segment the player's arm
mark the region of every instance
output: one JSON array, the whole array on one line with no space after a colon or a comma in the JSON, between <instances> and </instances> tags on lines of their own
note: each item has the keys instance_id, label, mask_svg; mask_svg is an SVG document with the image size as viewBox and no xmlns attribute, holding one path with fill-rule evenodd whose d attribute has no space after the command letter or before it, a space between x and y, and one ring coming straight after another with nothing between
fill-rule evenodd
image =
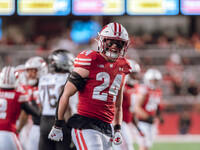
<instances>
[{"instance_id":1,"label":"player's arm","mask_svg":"<svg viewBox=\"0 0 200 150\"><path fill-rule=\"evenodd\" d=\"M87 78L89 75L89 71L83 68L77 67L73 69L75 70L69 75L69 76L68 80L65 85L64 89L58 101L57 109L56 110L56 114L55 127L62 127L64 117L65 111L66 113L69 103L69 98L73 95L84 86L85 78Z\"/></svg>"},{"instance_id":2,"label":"player's arm","mask_svg":"<svg viewBox=\"0 0 200 150\"><path fill-rule=\"evenodd\" d=\"M19 121L19 123L17 127L17 133L20 133L22 129L25 125L27 123L28 117L28 115L23 109L20 114Z\"/></svg>"},{"instance_id":3,"label":"player's arm","mask_svg":"<svg viewBox=\"0 0 200 150\"><path fill-rule=\"evenodd\" d=\"M71 115L70 111L71 112L71 108L70 108L70 105L68 107L67 111L65 112L64 119L66 122ZM59 95L61 95L64 89L65 86L65 84L59 88ZM69 104L71 104L69 103Z\"/></svg>"},{"instance_id":4,"label":"player's arm","mask_svg":"<svg viewBox=\"0 0 200 150\"><path fill-rule=\"evenodd\" d=\"M18 134L27 122L28 118L28 114L30 114L34 116L40 116L40 110L39 112L37 108L36 108L27 101L25 102L24 102L20 104L21 106L22 111L21 112L19 119L19 124L17 128L17 129Z\"/></svg>"},{"instance_id":5,"label":"player's arm","mask_svg":"<svg viewBox=\"0 0 200 150\"><path fill-rule=\"evenodd\" d=\"M122 87L120 90L119 90L115 105L115 110L114 121L114 125L121 125L122 119L122 107L123 97L123 93L124 83Z\"/></svg>"},{"instance_id":6,"label":"player's arm","mask_svg":"<svg viewBox=\"0 0 200 150\"><path fill-rule=\"evenodd\" d=\"M40 116L40 111L38 111L38 110L35 106L31 105L28 101L26 102L21 103L21 109L22 109L28 114L35 116Z\"/></svg>"},{"instance_id":7,"label":"player's arm","mask_svg":"<svg viewBox=\"0 0 200 150\"><path fill-rule=\"evenodd\" d=\"M73 95L79 90L84 87L85 83L85 79L89 76L89 71L83 68L76 67L73 72L69 75L68 80L65 85L64 89L59 98L58 103L56 110L56 117L54 125L51 130L48 136L48 138L52 140L57 141L63 140L63 136L62 129L64 116L69 104L69 98Z\"/></svg>"},{"instance_id":8,"label":"player's arm","mask_svg":"<svg viewBox=\"0 0 200 150\"><path fill-rule=\"evenodd\" d=\"M142 107L144 103L147 96L146 94L138 94L137 99L136 105L135 106L135 110L136 114L138 114L141 118L146 119L149 117L148 113L146 112L145 111Z\"/></svg>"},{"instance_id":9,"label":"player's arm","mask_svg":"<svg viewBox=\"0 0 200 150\"><path fill-rule=\"evenodd\" d=\"M121 130L122 114L122 107L123 97L123 93L124 83L122 87L119 91L116 101L115 105L115 109L114 122L113 121L114 125L114 134L112 138L111 139L112 142L116 145L118 145L122 143L122 135Z\"/></svg>"},{"instance_id":10,"label":"player's arm","mask_svg":"<svg viewBox=\"0 0 200 150\"><path fill-rule=\"evenodd\" d=\"M140 116L143 120L145 120L150 123L154 122L153 121L153 116L151 116L142 108L144 107L142 107L147 97L147 94L138 94L137 100L136 104L135 109L136 114Z\"/></svg>"}]
</instances>

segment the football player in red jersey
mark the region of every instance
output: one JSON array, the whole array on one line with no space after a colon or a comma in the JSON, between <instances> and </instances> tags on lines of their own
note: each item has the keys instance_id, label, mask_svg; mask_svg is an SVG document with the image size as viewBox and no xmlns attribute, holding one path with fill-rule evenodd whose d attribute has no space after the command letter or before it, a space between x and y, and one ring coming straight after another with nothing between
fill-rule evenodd
<instances>
[{"instance_id":1,"label":"football player in red jersey","mask_svg":"<svg viewBox=\"0 0 200 150\"><path fill-rule=\"evenodd\" d=\"M16 128L16 122L20 114L22 108L25 112L26 112L31 114L35 116L39 116L39 112L32 106L30 105L23 94L15 90L16 84L15 68L10 66L5 66L0 73L0 149L3 150L22 150L20 143L16 135L17 135Z\"/></svg>"},{"instance_id":2,"label":"football player in red jersey","mask_svg":"<svg viewBox=\"0 0 200 150\"><path fill-rule=\"evenodd\" d=\"M124 88L123 97L123 106L122 104L123 112L122 130L122 134L124 142L119 146L113 146L114 150L134 150L133 143L134 139L132 134L136 135L136 129L134 125L132 124L134 116L134 106L136 102L137 98L136 99L137 93L137 88L139 84L140 76L140 65L135 61L131 59L128 59L129 64L130 62L131 69L131 73L126 76L126 83Z\"/></svg>"},{"instance_id":3,"label":"football player in red jersey","mask_svg":"<svg viewBox=\"0 0 200 150\"><path fill-rule=\"evenodd\" d=\"M43 75L47 73L47 68L46 63L42 57L36 56L28 59L25 64L26 77L26 81L25 84L22 85L17 89L27 95L27 98L38 110L40 113L40 102L38 96L38 84L39 78ZM40 117L28 116L25 112L21 112L23 113L20 116L20 122L18 128L18 133L22 129L24 125L28 122L28 124L27 125L29 130L26 130L30 133L28 133L26 131L23 131L20 133L20 140L23 144L23 141L27 141L23 145L25 150L26 146L28 150L37 150L39 146L40 128ZM30 135L31 136L26 136L24 135ZM25 134L23 132L26 132Z\"/></svg>"},{"instance_id":4,"label":"football player in red jersey","mask_svg":"<svg viewBox=\"0 0 200 150\"><path fill-rule=\"evenodd\" d=\"M144 134L144 136L140 136L138 141L139 143L139 149L142 150L148 150L152 147L153 143L153 140L156 133L156 126L154 125L154 121L157 116L158 118L160 114L158 113L161 105L162 95L162 91L159 86L159 82L162 78L160 71L154 68L151 68L147 70L144 75L144 85L141 85L138 89L138 97L136 103L135 111L139 119L138 126Z\"/></svg>"},{"instance_id":5,"label":"football player in red jersey","mask_svg":"<svg viewBox=\"0 0 200 150\"><path fill-rule=\"evenodd\" d=\"M129 38L126 30L120 23L110 23L104 27L99 34L98 45L99 43L99 51L89 50L91 51L86 50L79 53L74 62L74 70L69 76L68 80L62 93L57 108L56 119L48 138L52 140L59 141L63 139L62 127L64 114L67 110L70 96L79 91L78 114L73 115L68 121L68 126L72 127L71 135L72 133L72 139L77 149L92 150L112 150L112 142L115 144L121 144L122 140L121 133L122 109L122 105L124 81L126 74L130 73L130 65L124 57L129 43ZM112 129L112 122L114 125L114 133Z\"/></svg>"}]
</instances>

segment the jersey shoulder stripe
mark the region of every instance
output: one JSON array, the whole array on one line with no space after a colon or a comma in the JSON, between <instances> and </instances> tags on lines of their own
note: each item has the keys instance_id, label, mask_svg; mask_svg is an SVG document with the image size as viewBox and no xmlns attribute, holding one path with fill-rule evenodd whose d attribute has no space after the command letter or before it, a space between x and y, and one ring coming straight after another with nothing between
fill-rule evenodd
<instances>
[{"instance_id":1,"label":"jersey shoulder stripe","mask_svg":"<svg viewBox=\"0 0 200 150\"><path fill-rule=\"evenodd\" d=\"M85 50L81 52L80 52L75 59L74 63L74 67L79 67L89 70L91 66L93 60L94 61L97 57L97 52L92 50Z\"/></svg>"}]
</instances>

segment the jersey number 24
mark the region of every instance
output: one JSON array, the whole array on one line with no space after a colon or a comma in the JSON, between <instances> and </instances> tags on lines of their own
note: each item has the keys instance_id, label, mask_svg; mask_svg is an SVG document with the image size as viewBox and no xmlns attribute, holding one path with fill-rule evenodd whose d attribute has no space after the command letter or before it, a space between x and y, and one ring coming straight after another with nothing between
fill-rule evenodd
<instances>
[{"instance_id":1,"label":"jersey number 24","mask_svg":"<svg viewBox=\"0 0 200 150\"><path fill-rule=\"evenodd\" d=\"M108 73L104 72L101 72L96 75L96 80L99 81L104 81L101 85L97 86L94 88L92 98L95 99L105 101L107 101L108 97L108 93L111 95L113 95L113 102L117 101L116 100L117 94L118 96L118 91L119 91L122 80L122 75L118 74L117 74L110 87L109 86L110 84L110 75ZM104 90L109 87L109 91L107 92L109 93L103 92L102 91Z\"/></svg>"}]
</instances>

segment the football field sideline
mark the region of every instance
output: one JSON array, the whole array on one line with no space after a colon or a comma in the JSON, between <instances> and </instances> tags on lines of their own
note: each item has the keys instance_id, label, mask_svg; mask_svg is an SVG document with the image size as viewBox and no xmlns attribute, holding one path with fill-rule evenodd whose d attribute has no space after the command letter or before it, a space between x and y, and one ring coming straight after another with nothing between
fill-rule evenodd
<instances>
[{"instance_id":1,"label":"football field sideline","mask_svg":"<svg viewBox=\"0 0 200 150\"><path fill-rule=\"evenodd\" d=\"M153 147L152 146L151 150L200 150L200 135L160 135L156 137L155 140ZM135 150L138 150L138 146L136 143L134 146Z\"/></svg>"}]
</instances>

